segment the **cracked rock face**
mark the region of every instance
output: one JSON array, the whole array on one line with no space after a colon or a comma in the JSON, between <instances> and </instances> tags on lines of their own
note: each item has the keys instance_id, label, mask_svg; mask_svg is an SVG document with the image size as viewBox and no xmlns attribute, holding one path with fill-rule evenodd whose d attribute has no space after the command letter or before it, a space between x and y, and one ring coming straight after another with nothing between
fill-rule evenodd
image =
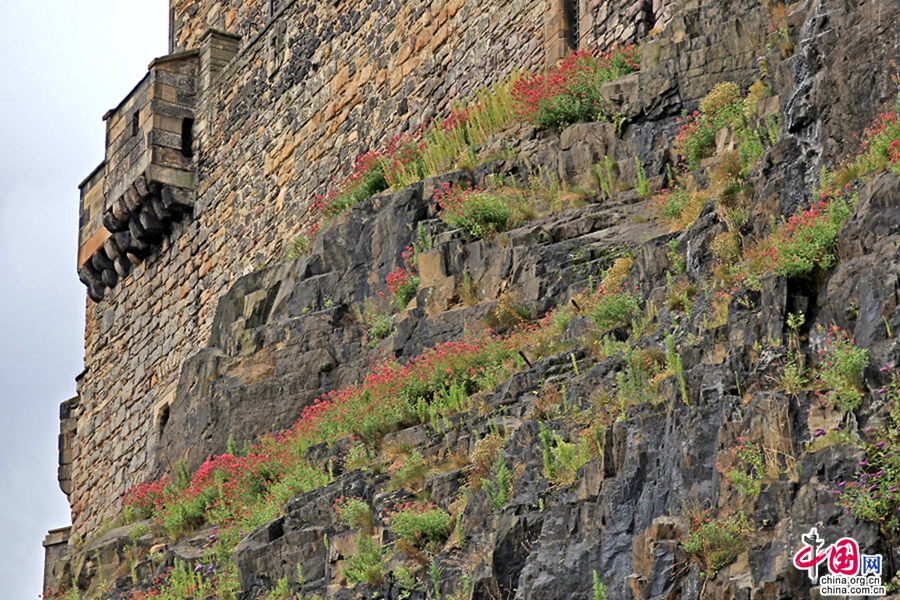
<instances>
[{"instance_id":1,"label":"cracked rock face","mask_svg":"<svg viewBox=\"0 0 900 600\"><path fill-rule=\"evenodd\" d=\"M439 427L421 425L389 434L381 444L409 447L437 464L452 455L471 455L478 440L501 429L507 437L500 454L514 473L508 503L495 511L485 491L473 492L458 516L458 536L434 554L444 596L538 600L592 598L595 571L613 600L734 598L785 599L816 595L808 576L790 564L802 536L814 526L828 542L852 535L863 550L900 564L900 555L873 523L858 521L835 502L835 484L854 479L861 451L819 439L815 432L837 428L855 436L883 415L884 403L870 392L856 413L836 412L812 389L788 394L780 383L787 357L788 314L803 313L807 355L822 343L811 328L815 322L839 325L869 352L866 385L871 392L887 383L877 366L900 362L900 348L888 331L899 331L900 178L882 172L860 186L860 201L837 240L841 264L803 280L765 275L758 288L734 297L721 324L707 321L714 298L702 288L715 266L712 242L727 229L711 200L688 230L673 233L651 217L647 204L632 191L530 221L515 230L475 241L437 220L431 194L443 181L479 183L492 172L526 181L529 168L541 168L571 183L604 156L611 156L625 179L636 158L661 182L681 108L690 110L718 81L733 80L746 88L758 74L747 35L765 31L765 10L750 0L708 3L675 12L666 30L645 44L644 71L614 85L615 101L628 119L621 137L606 123L577 124L559 134L530 132L520 140L520 160L499 161L470 173L459 171L371 198L329 222L306 257L244 276L219 303L209 347L187 361L155 454L160 476L181 459L193 471L211 454L224 452L230 436L239 441L291 425L318 396L361 380L377 351L405 360L434 345L457 338L513 291L536 316L571 300L625 254L635 257L626 285L659 309L653 325L637 336L638 347L665 356L667 334L678 338L684 386L673 373L659 380L655 399L620 410L597 401L603 389L615 395L629 364L621 353L600 356L587 319L577 315L567 327L565 349L529 363L495 388L480 393L478 409L454 415ZM749 174L752 195L747 238L766 232L770 217L788 215L813 201L813 183L824 162L847 154L856 135L889 103L896 91L884 88L886 63L900 53L900 2L807 1L791 5L784 19L797 46L792 57L768 56L770 79L783 110L780 135ZM309 449L310 460L335 466L332 484L292 498L279 518L247 534L233 553L245 599L258 598L302 565L305 593L338 598L431 598L423 589L404 591L392 576L379 585L346 586L341 564L359 550L359 533L341 524L331 506L341 496L359 496L378 517L370 535L387 546L396 541L380 518L390 506L413 498L412 490L388 489L389 476L370 470L343 471L338 460L347 439ZM370 346L358 308L368 301L387 313L389 299L380 297L386 275L403 264L403 250L416 241L420 225L433 238L433 247L419 256L420 288L406 310L393 316L390 335ZM683 544L704 509L713 514L742 513L752 532L742 550L713 574ZM596 451L567 485L553 484L545 474L544 430L570 441L585 428L584 413L601 425ZM772 462L756 496L743 496L721 476L741 438L760 442ZM99 573L115 572L128 532L120 528L90 543L81 554L101 557L100 565L68 559L62 573L88 585ZM426 478L417 493L449 510L468 481L469 465ZM138 562L138 573L150 573L177 558L192 560L205 532L161 546L162 563ZM668 302L673 284L697 287L690 312ZM562 391L566 410L548 411L544 398L550 386ZM684 274L672 276L671 251L684 257ZM478 303L464 303L459 287L469 281ZM633 333L631 326L606 333L621 341ZM160 532L152 531L139 542L149 548ZM130 589L129 578L119 578L117 590Z\"/></svg>"}]
</instances>

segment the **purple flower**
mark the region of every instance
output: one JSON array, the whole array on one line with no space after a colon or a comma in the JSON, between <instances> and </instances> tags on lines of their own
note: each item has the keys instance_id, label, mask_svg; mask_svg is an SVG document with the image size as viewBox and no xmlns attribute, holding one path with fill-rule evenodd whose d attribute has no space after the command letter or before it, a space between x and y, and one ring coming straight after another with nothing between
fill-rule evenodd
<instances>
[{"instance_id":1,"label":"purple flower","mask_svg":"<svg viewBox=\"0 0 900 600\"><path fill-rule=\"evenodd\" d=\"M858 465L861 467L863 467L867 465L868 463L868 461L864 459L864 460L859 462Z\"/></svg>"},{"instance_id":2,"label":"purple flower","mask_svg":"<svg viewBox=\"0 0 900 600\"><path fill-rule=\"evenodd\" d=\"M814 433L814 438L820 437L826 435L827 433L825 429L823 428L818 428Z\"/></svg>"},{"instance_id":3,"label":"purple flower","mask_svg":"<svg viewBox=\"0 0 900 600\"><path fill-rule=\"evenodd\" d=\"M758 58L757 56L756 62L758 63L762 62L766 60L766 57L764 56L759 56Z\"/></svg>"},{"instance_id":4,"label":"purple flower","mask_svg":"<svg viewBox=\"0 0 900 600\"><path fill-rule=\"evenodd\" d=\"M839 490L835 490L831 493L835 496L839 496L841 493L841 491Z\"/></svg>"},{"instance_id":5,"label":"purple flower","mask_svg":"<svg viewBox=\"0 0 900 600\"><path fill-rule=\"evenodd\" d=\"M832 428L832 431L838 432L841 431L841 427L840 426L836 426Z\"/></svg>"},{"instance_id":6,"label":"purple flower","mask_svg":"<svg viewBox=\"0 0 900 600\"><path fill-rule=\"evenodd\" d=\"M881 469L873 475L873 477L877 477L882 475L886 472L882 469Z\"/></svg>"},{"instance_id":7,"label":"purple flower","mask_svg":"<svg viewBox=\"0 0 900 600\"><path fill-rule=\"evenodd\" d=\"M887 391L887 389L886 388L883 388L875 390L875 393L878 395L884 395Z\"/></svg>"},{"instance_id":8,"label":"purple flower","mask_svg":"<svg viewBox=\"0 0 900 600\"><path fill-rule=\"evenodd\" d=\"M881 372L887 372L892 370L893 368L893 366L889 364L886 364L878 370Z\"/></svg>"},{"instance_id":9,"label":"purple flower","mask_svg":"<svg viewBox=\"0 0 900 600\"><path fill-rule=\"evenodd\" d=\"M193 570L194 573L196 573L203 569L203 565L202 563L198 563Z\"/></svg>"},{"instance_id":10,"label":"purple flower","mask_svg":"<svg viewBox=\"0 0 900 600\"><path fill-rule=\"evenodd\" d=\"M839 482L838 485L839 487L843 487L845 486L845 482L843 481Z\"/></svg>"},{"instance_id":11,"label":"purple flower","mask_svg":"<svg viewBox=\"0 0 900 600\"><path fill-rule=\"evenodd\" d=\"M210 564L206 571L207 574L211 574L215 569L215 563L210 563Z\"/></svg>"},{"instance_id":12,"label":"purple flower","mask_svg":"<svg viewBox=\"0 0 900 600\"><path fill-rule=\"evenodd\" d=\"M875 447L880 448L884 446L885 444L885 442L884 441L880 441L875 444Z\"/></svg>"}]
</instances>

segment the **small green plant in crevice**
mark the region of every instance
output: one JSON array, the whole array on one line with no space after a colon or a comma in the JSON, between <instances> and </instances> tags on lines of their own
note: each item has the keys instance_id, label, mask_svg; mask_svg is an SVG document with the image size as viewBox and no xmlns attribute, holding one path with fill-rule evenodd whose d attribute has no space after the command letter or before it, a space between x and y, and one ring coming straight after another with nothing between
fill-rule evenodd
<instances>
[{"instance_id":1,"label":"small green plant in crevice","mask_svg":"<svg viewBox=\"0 0 900 600\"><path fill-rule=\"evenodd\" d=\"M443 569L439 566L434 558L432 558L428 571L429 578L431 582L434 598L439 599L440 597L440 581Z\"/></svg>"},{"instance_id":2,"label":"small green plant in crevice","mask_svg":"<svg viewBox=\"0 0 900 600\"><path fill-rule=\"evenodd\" d=\"M719 569L732 563L740 553L746 551L748 546L747 537L752 530L751 525L746 515L742 513L735 513L726 517L712 518L707 510L703 515L693 518L687 539L681 543L687 553L692 555L700 561L710 579L714 578Z\"/></svg>"},{"instance_id":3,"label":"small green plant in crevice","mask_svg":"<svg viewBox=\"0 0 900 600\"><path fill-rule=\"evenodd\" d=\"M470 273L464 272L463 278L458 287L458 295L461 302L466 306L472 307L478 305L478 298L477 287Z\"/></svg>"},{"instance_id":4,"label":"small green plant in crevice","mask_svg":"<svg viewBox=\"0 0 900 600\"><path fill-rule=\"evenodd\" d=\"M764 460L762 448L757 444L752 444L742 437L737 437L737 444L728 450L732 458L730 465L723 465L719 462L716 463L717 471L724 476L741 495L755 497L759 495L764 471Z\"/></svg>"},{"instance_id":5,"label":"small green plant in crevice","mask_svg":"<svg viewBox=\"0 0 900 600\"><path fill-rule=\"evenodd\" d=\"M676 238L671 238L667 243L668 250L667 254L667 258L675 275L680 275L684 273L686 269L686 262L684 256L677 251L678 241Z\"/></svg>"},{"instance_id":6,"label":"small green plant in crevice","mask_svg":"<svg viewBox=\"0 0 900 600\"><path fill-rule=\"evenodd\" d=\"M605 155L602 163L594 166L593 170L593 174L598 183L600 188L601 198L605 200L613 200L617 192L617 183L619 172L619 168L617 163L611 156Z\"/></svg>"},{"instance_id":7,"label":"small green plant in crevice","mask_svg":"<svg viewBox=\"0 0 900 600\"><path fill-rule=\"evenodd\" d=\"M468 474L469 487L477 491L498 463L498 459L502 460L499 453L507 441L505 436L498 432L493 432L477 440L473 451L470 456L472 466Z\"/></svg>"},{"instance_id":8,"label":"small green plant in crevice","mask_svg":"<svg viewBox=\"0 0 900 600\"><path fill-rule=\"evenodd\" d=\"M357 308L357 319L365 328L365 335L364 342L371 347L377 345L379 341L389 336L392 330L392 324L390 316L384 314L378 311L368 298L364 298L364 309Z\"/></svg>"},{"instance_id":9,"label":"small green plant in crevice","mask_svg":"<svg viewBox=\"0 0 900 600\"><path fill-rule=\"evenodd\" d=\"M388 511L388 518L390 529L394 534L419 550L428 550L435 553L447 539L452 529L454 518L448 513L433 504L419 505L409 502Z\"/></svg>"},{"instance_id":10,"label":"small green plant in crevice","mask_svg":"<svg viewBox=\"0 0 900 600\"><path fill-rule=\"evenodd\" d=\"M390 452L392 461L386 470L392 476L387 488L394 490L405 488L414 490L418 489L423 482L427 473L427 468L423 457L418 451L408 446L402 446L395 452Z\"/></svg>"},{"instance_id":11,"label":"small green plant in crevice","mask_svg":"<svg viewBox=\"0 0 900 600\"><path fill-rule=\"evenodd\" d=\"M868 364L868 355L865 349L859 348L847 332L834 325L828 329L817 323L816 330L824 339L824 346L818 350L818 376L822 386L827 389L826 398L841 410L848 411L857 409L862 401L863 371Z\"/></svg>"},{"instance_id":12,"label":"small green plant in crevice","mask_svg":"<svg viewBox=\"0 0 900 600\"><path fill-rule=\"evenodd\" d=\"M623 368L616 374L618 410L617 420L624 420L628 407L645 403L655 404L658 400L656 386L663 371L663 364L655 354L660 351L656 348L655 352L643 351L637 348L630 348L625 352Z\"/></svg>"},{"instance_id":13,"label":"small green plant in crevice","mask_svg":"<svg viewBox=\"0 0 900 600\"><path fill-rule=\"evenodd\" d=\"M651 192L646 172L639 158L635 157L636 176L635 187L641 199L651 196Z\"/></svg>"},{"instance_id":14,"label":"small green plant in crevice","mask_svg":"<svg viewBox=\"0 0 900 600\"><path fill-rule=\"evenodd\" d=\"M600 582L600 578L598 573L595 569L593 572L593 577L592 600L607 600L607 593L606 586Z\"/></svg>"},{"instance_id":15,"label":"small green plant in crevice","mask_svg":"<svg viewBox=\"0 0 900 600\"><path fill-rule=\"evenodd\" d=\"M358 553L343 560L342 571L349 583L365 583L376 586L381 585L385 579L384 550L380 547L376 547L371 537L361 532L358 539Z\"/></svg>"},{"instance_id":16,"label":"small green plant in crevice","mask_svg":"<svg viewBox=\"0 0 900 600\"><path fill-rule=\"evenodd\" d=\"M597 448L588 435L579 435L576 442L566 442L558 433L548 430L541 422L540 438L545 476L554 483L560 485L566 485L574 483L577 471L597 454Z\"/></svg>"},{"instance_id":17,"label":"small green plant in crevice","mask_svg":"<svg viewBox=\"0 0 900 600\"><path fill-rule=\"evenodd\" d=\"M785 392L795 394L807 388L810 382L805 364L804 356L798 352L787 350L785 356L781 384Z\"/></svg>"},{"instance_id":18,"label":"small green plant in crevice","mask_svg":"<svg viewBox=\"0 0 900 600\"><path fill-rule=\"evenodd\" d=\"M508 502L512 487L512 473L503 457L498 455L493 467L490 478L485 478L481 480L482 488L486 493L491 505L495 511L501 511Z\"/></svg>"},{"instance_id":19,"label":"small green plant in crevice","mask_svg":"<svg viewBox=\"0 0 900 600\"><path fill-rule=\"evenodd\" d=\"M686 406L690 403L686 382L683 371L683 364L681 356L676 350L674 337L670 334L667 334L665 339L666 351L666 371L674 374L678 382L682 400Z\"/></svg>"},{"instance_id":20,"label":"small green plant in crevice","mask_svg":"<svg viewBox=\"0 0 900 600\"><path fill-rule=\"evenodd\" d=\"M291 600L294 596L293 592L290 588L287 576L283 576L277 583L275 587L269 593L266 597L269 600Z\"/></svg>"},{"instance_id":21,"label":"small green plant in crevice","mask_svg":"<svg viewBox=\"0 0 900 600\"><path fill-rule=\"evenodd\" d=\"M341 523L348 528L359 529L370 527L374 524L374 522L369 505L362 499L354 496L348 497L341 496L334 502L334 507L338 514Z\"/></svg>"}]
</instances>

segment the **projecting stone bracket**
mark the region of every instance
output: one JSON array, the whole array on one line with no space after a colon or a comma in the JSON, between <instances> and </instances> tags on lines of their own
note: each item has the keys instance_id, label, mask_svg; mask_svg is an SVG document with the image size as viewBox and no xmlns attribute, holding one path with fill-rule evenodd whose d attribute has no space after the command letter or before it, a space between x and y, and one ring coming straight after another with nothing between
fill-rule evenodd
<instances>
[{"instance_id":1,"label":"projecting stone bracket","mask_svg":"<svg viewBox=\"0 0 900 600\"><path fill-rule=\"evenodd\" d=\"M137 265L147 258L172 230L172 225L193 210L196 167L194 157L195 106L200 62L199 52L184 52L156 59L150 64L148 73L123 101L105 115L107 144L105 160L81 184L78 268L79 278L87 286L89 297L97 302Z\"/></svg>"},{"instance_id":2,"label":"projecting stone bracket","mask_svg":"<svg viewBox=\"0 0 900 600\"><path fill-rule=\"evenodd\" d=\"M88 287L88 295L95 301L100 301L108 289L114 288L121 278L127 277L133 267L144 261L171 231L173 225L193 210L195 194L192 190L149 181L143 174L117 199L102 214L105 241L78 270L79 278Z\"/></svg>"}]
</instances>

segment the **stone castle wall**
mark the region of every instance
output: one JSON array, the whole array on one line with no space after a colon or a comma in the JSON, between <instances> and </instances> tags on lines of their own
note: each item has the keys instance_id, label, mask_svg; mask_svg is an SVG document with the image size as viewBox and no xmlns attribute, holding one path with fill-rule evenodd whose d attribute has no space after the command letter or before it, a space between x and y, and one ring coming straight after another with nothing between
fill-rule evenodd
<instances>
[{"instance_id":1,"label":"stone castle wall","mask_svg":"<svg viewBox=\"0 0 900 600\"><path fill-rule=\"evenodd\" d=\"M60 477L72 505L73 533L84 538L118 512L121 493L156 469L153 450L166 421L182 362L207 345L217 301L235 279L265 264L280 261L312 201L361 152L389 136L413 128L448 107L449 103L520 68L536 69L557 57L576 35L584 45L631 41L652 27L653 5L642 0L568 3L557 0L455 0L427 3L404 0L339 0L330 3L274 2L270 19L267 0L228 2L217 0L172 2L173 51L197 51L196 99L193 112L194 213L167 225L168 233L146 258L96 301L86 301L85 370L78 378L78 397L66 403ZM96 224L102 171L85 182L93 213L82 219Z\"/></svg>"}]
</instances>

